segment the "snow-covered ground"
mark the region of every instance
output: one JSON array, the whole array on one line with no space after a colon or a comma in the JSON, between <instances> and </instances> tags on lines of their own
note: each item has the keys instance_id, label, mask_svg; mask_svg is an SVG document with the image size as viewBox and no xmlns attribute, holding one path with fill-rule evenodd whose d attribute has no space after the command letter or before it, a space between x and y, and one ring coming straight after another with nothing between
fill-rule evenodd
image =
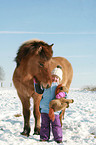
<instances>
[{"instance_id":1,"label":"snow-covered ground","mask_svg":"<svg viewBox=\"0 0 96 145\"><path fill-rule=\"evenodd\" d=\"M73 98L75 102L72 104L70 104L70 106L66 111L65 118L63 121L63 143L61 144L68 145L96 145L96 92L83 91L78 89L71 89L68 96L69 98ZM41 145L45 144L54 145L58 143L54 142L52 132L51 134L51 138L50 142L40 142L39 140L39 136L33 135L34 125L33 111L31 115L31 121L30 119L31 125L31 133L29 138L28 136L28 138L21 135L20 134L20 133L23 129L23 116L17 117L13 116L17 114L22 114L22 108L21 103L18 97L15 89L9 88L10 89L4 88L0 88L0 145ZM32 101L31 99L31 103L32 105ZM32 111L32 106L31 109Z\"/></svg>"}]
</instances>

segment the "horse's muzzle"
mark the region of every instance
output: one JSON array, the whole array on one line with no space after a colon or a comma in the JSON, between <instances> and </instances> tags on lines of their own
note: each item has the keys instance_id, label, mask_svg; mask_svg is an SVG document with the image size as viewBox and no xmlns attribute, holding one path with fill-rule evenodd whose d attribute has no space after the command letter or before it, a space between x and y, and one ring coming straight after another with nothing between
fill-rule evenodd
<instances>
[{"instance_id":1,"label":"horse's muzzle","mask_svg":"<svg viewBox=\"0 0 96 145\"><path fill-rule=\"evenodd\" d=\"M50 88L50 85L48 83L46 89Z\"/></svg>"},{"instance_id":2,"label":"horse's muzzle","mask_svg":"<svg viewBox=\"0 0 96 145\"><path fill-rule=\"evenodd\" d=\"M41 86L46 89L50 88L51 87L51 83L46 83L48 84L42 83L41 82Z\"/></svg>"}]
</instances>

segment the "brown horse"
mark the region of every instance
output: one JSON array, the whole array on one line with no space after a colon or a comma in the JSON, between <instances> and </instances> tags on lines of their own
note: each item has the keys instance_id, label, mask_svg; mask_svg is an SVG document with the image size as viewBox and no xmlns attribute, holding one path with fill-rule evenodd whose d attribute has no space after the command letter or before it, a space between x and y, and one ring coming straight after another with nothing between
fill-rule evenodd
<instances>
[{"instance_id":1,"label":"brown horse","mask_svg":"<svg viewBox=\"0 0 96 145\"><path fill-rule=\"evenodd\" d=\"M62 66L63 74L63 79L61 83L62 83L67 87L68 91L72 80L73 74L73 70L71 65L67 59L60 57L52 57L53 53L52 49L53 43L52 45L48 45L48 44L42 41L38 40L31 40L22 44L18 51L17 55L15 59L17 65L13 75L13 81L14 85L17 90L18 95L22 103L23 108L24 124L24 129L22 133L20 134L27 136L29 136L30 132L30 99L32 96L34 104L33 114L34 112L35 122L34 134L39 134L40 132L40 117L39 106L41 98L41 95L39 95L35 92L34 87L33 79L35 78L44 88L50 87L52 82L51 73L51 72L57 65L61 65Z\"/></svg>"}]
</instances>

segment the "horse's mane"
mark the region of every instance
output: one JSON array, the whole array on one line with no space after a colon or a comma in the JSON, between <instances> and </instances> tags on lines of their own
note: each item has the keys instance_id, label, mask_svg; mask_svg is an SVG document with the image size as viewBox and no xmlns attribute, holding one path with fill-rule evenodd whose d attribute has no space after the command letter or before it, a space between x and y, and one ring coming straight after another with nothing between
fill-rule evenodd
<instances>
[{"instance_id":1,"label":"horse's mane","mask_svg":"<svg viewBox=\"0 0 96 145\"><path fill-rule=\"evenodd\" d=\"M25 42L20 46L19 50L18 48L17 56L15 58L16 64L17 62L17 68L19 66L22 59L26 56L28 55L26 54L30 54L28 53L32 54L32 57L38 50L39 52L40 45L42 48L42 49L39 53L40 57L44 59L45 60L49 60L52 56L53 52L52 49L52 45L49 45L43 41L39 40L29 40Z\"/></svg>"}]
</instances>

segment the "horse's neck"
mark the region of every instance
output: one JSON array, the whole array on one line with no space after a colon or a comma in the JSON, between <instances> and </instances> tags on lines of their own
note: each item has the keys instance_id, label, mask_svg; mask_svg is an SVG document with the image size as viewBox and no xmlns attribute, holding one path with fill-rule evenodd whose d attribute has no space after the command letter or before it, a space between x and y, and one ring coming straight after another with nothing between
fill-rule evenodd
<instances>
[{"instance_id":1,"label":"horse's neck","mask_svg":"<svg viewBox=\"0 0 96 145\"><path fill-rule=\"evenodd\" d=\"M57 68L58 63L59 63L57 59L55 58L57 57L52 57L52 59L50 60L51 72L56 66Z\"/></svg>"}]
</instances>

